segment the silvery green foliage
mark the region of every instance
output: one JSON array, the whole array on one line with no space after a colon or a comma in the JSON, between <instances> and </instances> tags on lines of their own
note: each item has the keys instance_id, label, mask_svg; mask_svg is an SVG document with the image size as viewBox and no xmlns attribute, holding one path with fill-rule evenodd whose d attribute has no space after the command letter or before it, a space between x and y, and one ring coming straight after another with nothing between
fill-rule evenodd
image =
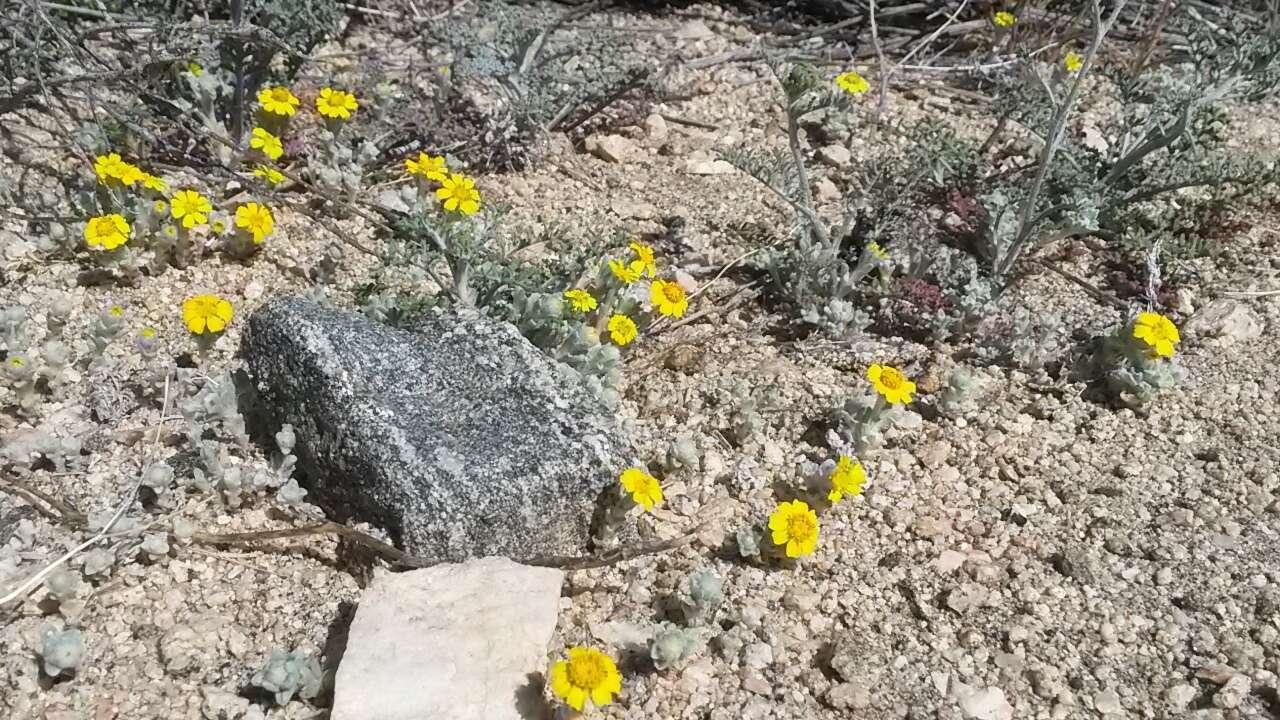
<instances>
[{"instance_id":1,"label":"silvery green foliage","mask_svg":"<svg viewBox=\"0 0 1280 720\"><path fill-rule=\"evenodd\" d=\"M602 343L595 331L580 318L572 315L561 294L546 292L526 293L520 286L512 289L509 319L533 344L556 360L577 371L586 387L608 408L616 408L620 398L617 389L621 378L622 356L616 345Z\"/></svg>"},{"instance_id":2,"label":"silvery green foliage","mask_svg":"<svg viewBox=\"0 0 1280 720\"><path fill-rule=\"evenodd\" d=\"M937 404L938 412L947 417L956 418L965 416L977 410L977 399L981 391L981 383L975 374L971 371L962 367L957 367L951 371L948 377L946 386L942 389Z\"/></svg>"},{"instance_id":3,"label":"silvery green foliage","mask_svg":"<svg viewBox=\"0 0 1280 720\"><path fill-rule=\"evenodd\" d=\"M851 98L820 70L805 63L789 63L774 69L784 93L790 151L776 150L766 153L736 147L724 152L723 158L784 198L792 208L791 243L764 249L762 264L775 288L802 321L829 336L841 339L861 333L871 324L871 315L857 305L857 287L881 262L864 247L860 251L849 237L861 210L855 205L846 206L841 222L829 225L817 212L800 149L800 123L803 116L818 111L851 109Z\"/></svg>"},{"instance_id":4,"label":"silvery green foliage","mask_svg":"<svg viewBox=\"0 0 1280 720\"><path fill-rule=\"evenodd\" d=\"M703 625L709 621L723 600L723 585L721 579L708 568L702 568L691 574L687 581L687 588L680 597L680 605L688 625L693 626Z\"/></svg>"},{"instance_id":5,"label":"silvery green foliage","mask_svg":"<svg viewBox=\"0 0 1280 720\"><path fill-rule=\"evenodd\" d=\"M115 565L115 556L111 551L100 548L96 548L85 553L82 559L82 571L85 576L92 577L105 577L106 573Z\"/></svg>"},{"instance_id":6,"label":"silvery green foliage","mask_svg":"<svg viewBox=\"0 0 1280 720\"><path fill-rule=\"evenodd\" d=\"M280 650L274 650L261 670L253 675L251 683L271 694L277 704L282 706L288 704L295 694L305 700L312 700L318 695L322 686L323 672L319 661L311 652L300 649L291 652Z\"/></svg>"},{"instance_id":7,"label":"silvery green foliage","mask_svg":"<svg viewBox=\"0 0 1280 720\"><path fill-rule=\"evenodd\" d=\"M70 348L60 340L50 339L42 345L40 353L42 364L40 375L47 379L51 387L56 387L62 374L68 367L72 357Z\"/></svg>"},{"instance_id":8,"label":"silvery green foliage","mask_svg":"<svg viewBox=\"0 0 1280 720\"><path fill-rule=\"evenodd\" d=\"M208 380L202 380L189 373L184 377L186 387L194 390L194 394L178 402L177 407L188 424L188 437L193 447L199 448L206 431L219 427L243 448L248 447L249 442L244 419L239 410L236 388L229 373L225 372Z\"/></svg>"},{"instance_id":9,"label":"silvery green foliage","mask_svg":"<svg viewBox=\"0 0 1280 720\"><path fill-rule=\"evenodd\" d=\"M862 455L868 450L878 447L883 443L885 433L892 428L910 429L919 425L921 421L920 416L901 405L889 405L877 396L862 394L851 396L833 410L832 415L834 429L828 431L827 441L832 449L852 456Z\"/></svg>"},{"instance_id":10,"label":"silvery green foliage","mask_svg":"<svg viewBox=\"0 0 1280 720\"><path fill-rule=\"evenodd\" d=\"M484 167L521 169L534 158L539 137L547 131L578 124L631 91L648 90L653 68L645 53L632 51L639 38L622 30L599 26L586 33L563 21L562 11L547 6L514 4L489 0L482 2L474 20L440 23L437 27L452 50L450 82L477 106L473 144L479 154L474 160Z\"/></svg>"},{"instance_id":11,"label":"silvery green foliage","mask_svg":"<svg viewBox=\"0 0 1280 720\"><path fill-rule=\"evenodd\" d=\"M193 521L182 517L174 517L172 529L174 538L181 542L189 541L194 535L196 531L196 527Z\"/></svg>"},{"instance_id":12,"label":"silvery green foliage","mask_svg":"<svg viewBox=\"0 0 1280 720\"><path fill-rule=\"evenodd\" d=\"M1103 385L1113 399L1136 411L1142 411L1164 390L1175 386L1185 378L1186 371L1175 358L1152 357L1149 346L1133 337L1133 321L1121 325L1111 334L1094 340L1088 353L1083 357L1079 372L1083 379L1101 380Z\"/></svg>"},{"instance_id":13,"label":"silvery green foliage","mask_svg":"<svg viewBox=\"0 0 1280 720\"><path fill-rule=\"evenodd\" d=\"M36 389L36 365L29 355L19 353L12 353L3 363L2 369L5 381L14 392L20 409L25 413L30 414L34 412L39 404L39 399Z\"/></svg>"},{"instance_id":14,"label":"silvery green foliage","mask_svg":"<svg viewBox=\"0 0 1280 720\"><path fill-rule=\"evenodd\" d=\"M702 455L702 449L694 438L688 435L681 435L669 441L664 453L663 464L668 473L684 469L691 469L695 470L700 467Z\"/></svg>"},{"instance_id":15,"label":"silvery green foliage","mask_svg":"<svg viewBox=\"0 0 1280 720\"><path fill-rule=\"evenodd\" d=\"M141 549L150 559L155 560L168 555L169 549L168 536L163 533L149 533L144 535L140 547Z\"/></svg>"},{"instance_id":16,"label":"silvery green foliage","mask_svg":"<svg viewBox=\"0 0 1280 720\"><path fill-rule=\"evenodd\" d=\"M691 656L700 648L701 642L698 633L694 630L681 628L666 623L649 641L649 655L656 668L661 671L672 669Z\"/></svg>"},{"instance_id":17,"label":"silvery green foliage","mask_svg":"<svg viewBox=\"0 0 1280 720\"><path fill-rule=\"evenodd\" d=\"M302 171L304 177L318 186L354 202L361 192L365 170L381 158L375 143L367 140L349 144L340 140L341 133L336 133L329 130L321 130L318 141L321 151L313 155L313 160L305 165Z\"/></svg>"},{"instance_id":18,"label":"silvery green foliage","mask_svg":"<svg viewBox=\"0 0 1280 720\"><path fill-rule=\"evenodd\" d=\"M62 629L47 625L42 634L42 644L39 652L42 662L42 668L46 675L55 678L63 674L72 675L83 659L85 650L82 632L77 628Z\"/></svg>"},{"instance_id":19,"label":"silvery green foliage","mask_svg":"<svg viewBox=\"0 0 1280 720\"><path fill-rule=\"evenodd\" d=\"M23 329L26 319L26 311L24 307L17 305L0 308L0 340L4 341L6 349L11 353L16 351L20 347L23 336Z\"/></svg>"},{"instance_id":20,"label":"silvery green foliage","mask_svg":"<svg viewBox=\"0 0 1280 720\"><path fill-rule=\"evenodd\" d=\"M278 454L276 460L276 480L272 486L282 485L290 479L297 463L297 456L293 454L296 444L296 436L293 426L288 423L284 423L274 437L277 444Z\"/></svg>"},{"instance_id":21,"label":"silvery green foliage","mask_svg":"<svg viewBox=\"0 0 1280 720\"><path fill-rule=\"evenodd\" d=\"M75 599L78 595L79 591L83 584L80 574L69 568L60 567L46 576L44 583L46 589L52 597L61 602Z\"/></svg>"},{"instance_id":22,"label":"silvery green foliage","mask_svg":"<svg viewBox=\"0 0 1280 720\"><path fill-rule=\"evenodd\" d=\"M291 478L281 486L277 492L276 498L282 505L289 506L296 506L301 504L304 500L307 493L305 489L301 488L296 479Z\"/></svg>"},{"instance_id":23,"label":"silvery green foliage","mask_svg":"<svg viewBox=\"0 0 1280 720\"><path fill-rule=\"evenodd\" d=\"M761 558L761 543L763 536L760 530L755 527L745 527L736 531L735 536L735 540L738 552L742 558L760 560Z\"/></svg>"},{"instance_id":24,"label":"silvery green foliage","mask_svg":"<svg viewBox=\"0 0 1280 720\"><path fill-rule=\"evenodd\" d=\"M768 427L768 422L762 413L775 404L776 388L770 387L758 387L750 390L742 381L735 381L729 390L732 410L729 420L729 430L731 439L740 444L763 437L764 430Z\"/></svg>"},{"instance_id":25,"label":"silvery green foliage","mask_svg":"<svg viewBox=\"0 0 1280 720\"><path fill-rule=\"evenodd\" d=\"M174 470L167 463L159 462L150 465L142 472L141 485L150 489L157 497L162 498L168 494L174 479Z\"/></svg>"},{"instance_id":26,"label":"silvery green foliage","mask_svg":"<svg viewBox=\"0 0 1280 720\"><path fill-rule=\"evenodd\" d=\"M1116 91L1119 111L1098 119L1086 147L1068 132L1046 172L1044 186L1038 198L1027 198L1025 177L1004 175L978 197L983 206L982 254L1000 272L1006 272L1019 251L1011 240L1016 236L1029 248L1061 237L1089 233L1133 245L1150 239L1152 230L1166 231L1182 217L1198 236L1212 230L1213 212L1243 199L1262 199L1280 176L1280 166L1270 156L1248 152L1232 141L1221 118L1225 101L1254 101L1273 95L1280 80L1280 35L1264 21L1228 8L1175 4L1168 24L1186 37L1179 63L1152 63L1136 78L1129 67L1104 67ZM1077 78L1058 73L1046 83L1043 72L1028 66L1023 73L1006 78L1005 114L1044 138L1054 133L1049 121ZM1011 222L1025 214L1027 225Z\"/></svg>"}]
</instances>

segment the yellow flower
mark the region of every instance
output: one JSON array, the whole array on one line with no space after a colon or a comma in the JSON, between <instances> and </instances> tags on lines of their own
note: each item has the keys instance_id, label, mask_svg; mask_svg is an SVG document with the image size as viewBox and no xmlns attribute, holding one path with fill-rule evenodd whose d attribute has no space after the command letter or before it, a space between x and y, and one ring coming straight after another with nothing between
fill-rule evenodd
<instances>
[{"instance_id":1,"label":"yellow flower","mask_svg":"<svg viewBox=\"0 0 1280 720\"><path fill-rule=\"evenodd\" d=\"M271 114L288 117L293 116L300 101L288 88L281 86L263 88L258 95L258 99L264 111Z\"/></svg>"},{"instance_id":2,"label":"yellow flower","mask_svg":"<svg viewBox=\"0 0 1280 720\"><path fill-rule=\"evenodd\" d=\"M819 523L815 512L802 500L781 503L770 517L768 524L773 544L780 548L784 548L787 557L794 558L812 554L816 548L819 531Z\"/></svg>"},{"instance_id":3,"label":"yellow flower","mask_svg":"<svg viewBox=\"0 0 1280 720\"><path fill-rule=\"evenodd\" d=\"M620 477L620 482L625 491L631 494L633 501L648 511L652 511L655 505L663 501L663 494L658 480L637 467L631 467L623 471Z\"/></svg>"},{"instance_id":4,"label":"yellow flower","mask_svg":"<svg viewBox=\"0 0 1280 720\"><path fill-rule=\"evenodd\" d=\"M140 181L143 185L147 189L162 193L167 190L167 185L162 178L145 172L141 172Z\"/></svg>"},{"instance_id":5,"label":"yellow flower","mask_svg":"<svg viewBox=\"0 0 1280 720\"><path fill-rule=\"evenodd\" d=\"M637 338L637 327L634 321L627 316L615 314L609 320L607 326L611 338L618 346L625 346Z\"/></svg>"},{"instance_id":6,"label":"yellow flower","mask_svg":"<svg viewBox=\"0 0 1280 720\"><path fill-rule=\"evenodd\" d=\"M106 182L111 179L116 179L127 185L131 185L141 179L143 174L137 167L123 160L119 154L115 153L97 156L94 167L97 176L100 182Z\"/></svg>"},{"instance_id":7,"label":"yellow flower","mask_svg":"<svg viewBox=\"0 0 1280 720\"><path fill-rule=\"evenodd\" d=\"M265 238L273 233L273 214L269 207L254 202L250 202L237 208L235 222L237 227L244 229L252 235L254 243L259 244L263 242Z\"/></svg>"},{"instance_id":8,"label":"yellow flower","mask_svg":"<svg viewBox=\"0 0 1280 720\"><path fill-rule=\"evenodd\" d=\"M671 281L656 280L651 283L650 290L651 304L663 315L678 318L684 314L688 306L688 301L682 286L678 283Z\"/></svg>"},{"instance_id":9,"label":"yellow flower","mask_svg":"<svg viewBox=\"0 0 1280 720\"><path fill-rule=\"evenodd\" d=\"M872 241L867 244L867 249L873 256L882 261L891 261L891 257L876 241Z\"/></svg>"},{"instance_id":10,"label":"yellow flower","mask_svg":"<svg viewBox=\"0 0 1280 720\"><path fill-rule=\"evenodd\" d=\"M439 182L444 182L448 177L449 173L444 156L433 157L424 152L420 152L416 160L411 158L405 160L407 173L411 175L419 175L428 180Z\"/></svg>"},{"instance_id":11,"label":"yellow flower","mask_svg":"<svg viewBox=\"0 0 1280 720\"><path fill-rule=\"evenodd\" d=\"M260 127L255 127L252 132L252 137L250 145L253 149L258 149L271 160L278 160L284 152L280 138Z\"/></svg>"},{"instance_id":12,"label":"yellow flower","mask_svg":"<svg viewBox=\"0 0 1280 720\"><path fill-rule=\"evenodd\" d=\"M84 232L86 243L91 247L101 247L107 250L112 250L126 243L129 239L130 229L128 221L121 214L110 214L91 218L86 225Z\"/></svg>"},{"instance_id":13,"label":"yellow flower","mask_svg":"<svg viewBox=\"0 0 1280 720\"><path fill-rule=\"evenodd\" d=\"M140 335L143 339L150 340L154 339L157 335L157 331L152 327L145 327L140 331Z\"/></svg>"},{"instance_id":14,"label":"yellow flower","mask_svg":"<svg viewBox=\"0 0 1280 720\"><path fill-rule=\"evenodd\" d=\"M167 214L169 207L168 203L162 199L158 199L153 202L152 210L155 215L162 216Z\"/></svg>"},{"instance_id":15,"label":"yellow flower","mask_svg":"<svg viewBox=\"0 0 1280 720\"><path fill-rule=\"evenodd\" d=\"M621 692L621 676L614 662L606 654L591 648L575 647L568 650L568 659L555 663L550 671L551 690L572 708L580 713L588 699L597 707L611 704L613 695Z\"/></svg>"},{"instance_id":16,"label":"yellow flower","mask_svg":"<svg viewBox=\"0 0 1280 720\"><path fill-rule=\"evenodd\" d=\"M272 185L277 185L285 179L282 173L275 169L260 164L253 172L254 176L262 178Z\"/></svg>"},{"instance_id":17,"label":"yellow flower","mask_svg":"<svg viewBox=\"0 0 1280 720\"><path fill-rule=\"evenodd\" d=\"M860 462L855 461L841 454L830 478L831 488L827 498L830 502L837 503L847 494L855 497L861 494L866 478L865 470Z\"/></svg>"},{"instance_id":18,"label":"yellow flower","mask_svg":"<svg viewBox=\"0 0 1280 720\"><path fill-rule=\"evenodd\" d=\"M1016 18L1012 13L1005 11L999 11L994 14L993 21L995 25L1006 28L1010 27L1016 23Z\"/></svg>"},{"instance_id":19,"label":"yellow flower","mask_svg":"<svg viewBox=\"0 0 1280 720\"><path fill-rule=\"evenodd\" d=\"M185 228L190 228L207 223L209 214L212 210L211 204L207 198L194 190L184 190L176 193L171 199L170 211L173 217L180 220Z\"/></svg>"},{"instance_id":20,"label":"yellow flower","mask_svg":"<svg viewBox=\"0 0 1280 720\"><path fill-rule=\"evenodd\" d=\"M890 404L908 404L912 401L911 394L916 391L915 383L907 379L903 373L892 366L873 364L868 368L867 377L873 384L877 392Z\"/></svg>"},{"instance_id":21,"label":"yellow flower","mask_svg":"<svg viewBox=\"0 0 1280 720\"><path fill-rule=\"evenodd\" d=\"M113 305L108 307L107 312L111 317L116 318L122 318L125 312L123 307L119 305Z\"/></svg>"},{"instance_id":22,"label":"yellow flower","mask_svg":"<svg viewBox=\"0 0 1280 720\"><path fill-rule=\"evenodd\" d=\"M474 179L458 174L451 174L446 178L442 180L442 187L436 190L437 197L442 200L447 211L459 211L467 216L475 213L479 210L480 192L474 188Z\"/></svg>"},{"instance_id":23,"label":"yellow flower","mask_svg":"<svg viewBox=\"0 0 1280 720\"><path fill-rule=\"evenodd\" d=\"M1064 65L1067 72L1073 74L1079 71L1083 65L1083 60L1081 56L1074 51L1069 51L1064 58Z\"/></svg>"},{"instance_id":24,"label":"yellow flower","mask_svg":"<svg viewBox=\"0 0 1280 720\"><path fill-rule=\"evenodd\" d=\"M177 237L177 229L175 225L170 224L163 227L162 232L167 238L173 239Z\"/></svg>"},{"instance_id":25,"label":"yellow flower","mask_svg":"<svg viewBox=\"0 0 1280 720\"><path fill-rule=\"evenodd\" d=\"M574 311L582 313L587 313L597 308L597 300L585 290L577 289L571 289L564 293L565 298L569 300Z\"/></svg>"},{"instance_id":26,"label":"yellow flower","mask_svg":"<svg viewBox=\"0 0 1280 720\"><path fill-rule=\"evenodd\" d=\"M190 61L187 66L187 69L193 76L198 77L202 76L204 71L202 67L195 61Z\"/></svg>"},{"instance_id":27,"label":"yellow flower","mask_svg":"<svg viewBox=\"0 0 1280 720\"><path fill-rule=\"evenodd\" d=\"M233 317L233 308L230 302L216 295L198 295L185 300L182 309L183 322L191 333L200 335L206 332L213 333L222 332Z\"/></svg>"},{"instance_id":28,"label":"yellow flower","mask_svg":"<svg viewBox=\"0 0 1280 720\"><path fill-rule=\"evenodd\" d=\"M8 359L8 364L15 369L21 369L27 365L27 360L23 357L19 355L14 355Z\"/></svg>"},{"instance_id":29,"label":"yellow flower","mask_svg":"<svg viewBox=\"0 0 1280 720\"><path fill-rule=\"evenodd\" d=\"M633 261L632 265L635 266L638 262L643 270L651 277L656 276L656 267L653 247L634 242L631 242L630 247L637 257L637 260Z\"/></svg>"},{"instance_id":30,"label":"yellow flower","mask_svg":"<svg viewBox=\"0 0 1280 720\"><path fill-rule=\"evenodd\" d=\"M358 104L354 96L347 92L326 87L322 89L316 101L317 110L324 117L335 119L349 119L352 113L358 109Z\"/></svg>"},{"instance_id":31,"label":"yellow flower","mask_svg":"<svg viewBox=\"0 0 1280 720\"><path fill-rule=\"evenodd\" d=\"M1166 317L1160 314L1152 312L1144 312L1139 314L1134 324L1133 337L1144 342L1153 349L1154 355L1162 357L1172 357L1175 352L1174 345L1180 341L1180 334L1177 327Z\"/></svg>"},{"instance_id":32,"label":"yellow flower","mask_svg":"<svg viewBox=\"0 0 1280 720\"><path fill-rule=\"evenodd\" d=\"M835 79L836 85L851 95L856 97L866 93L869 89L869 84L861 75L853 71L848 71L837 76Z\"/></svg>"},{"instance_id":33,"label":"yellow flower","mask_svg":"<svg viewBox=\"0 0 1280 720\"><path fill-rule=\"evenodd\" d=\"M620 260L611 259L608 264L611 271L615 276L625 284L631 284L637 281L645 269L642 261L638 260L632 261L629 265Z\"/></svg>"}]
</instances>

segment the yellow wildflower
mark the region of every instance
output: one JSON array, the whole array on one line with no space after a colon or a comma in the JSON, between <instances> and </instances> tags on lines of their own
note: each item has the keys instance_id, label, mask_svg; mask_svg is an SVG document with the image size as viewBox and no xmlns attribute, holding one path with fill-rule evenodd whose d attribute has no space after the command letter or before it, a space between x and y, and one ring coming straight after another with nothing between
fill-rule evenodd
<instances>
[{"instance_id":1,"label":"yellow wildflower","mask_svg":"<svg viewBox=\"0 0 1280 720\"><path fill-rule=\"evenodd\" d=\"M565 298L569 300L574 311L582 313L586 313L596 309L597 305L596 299L586 291L581 289L571 289L564 293Z\"/></svg>"},{"instance_id":2,"label":"yellow wildflower","mask_svg":"<svg viewBox=\"0 0 1280 720\"><path fill-rule=\"evenodd\" d=\"M125 311L123 307L119 305L112 305L107 308L107 314L114 318L123 318Z\"/></svg>"},{"instance_id":3,"label":"yellow wildflower","mask_svg":"<svg viewBox=\"0 0 1280 720\"><path fill-rule=\"evenodd\" d=\"M187 69L193 76L198 77L202 76L204 71L200 64L194 61L192 61L187 64Z\"/></svg>"},{"instance_id":4,"label":"yellow wildflower","mask_svg":"<svg viewBox=\"0 0 1280 720\"><path fill-rule=\"evenodd\" d=\"M868 368L867 376L874 386L877 392L890 404L908 404L912 401L911 394L916 391L915 383L907 379L901 371L891 366L874 364Z\"/></svg>"},{"instance_id":5,"label":"yellow wildflower","mask_svg":"<svg viewBox=\"0 0 1280 720\"><path fill-rule=\"evenodd\" d=\"M891 261L891 256L876 241L872 241L867 244L867 249L873 256L882 261Z\"/></svg>"},{"instance_id":6,"label":"yellow wildflower","mask_svg":"<svg viewBox=\"0 0 1280 720\"><path fill-rule=\"evenodd\" d=\"M152 327L144 327L140 332L141 337L146 340L150 340L154 339L157 335L157 331Z\"/></svg>"},{"instance_id":7,"label":"yellow wildflower","mask_svg":"<svg viewBox=\"0 0 1280 720\"><path fill-rule=\"evenodd\" d=\"M176 193L171 199L170 211L173 217L182 221L182 225L187 229L208 223L208 214L213 210L210 201L203 195L193 190L184 190Z\"/></svg>"},{"instance_id":8,"label":"yellow wildflower","mask_svg":"<svg viewBox=\"0 0 1280 720\"><path fill-rule=\"evenodd\" d=\"M177 237L177 230L176 225L168 224L163 227L162 232L166 238L173 239Z\"/></svg>"},{"instance_id":9,"label":"yellow wildflower","mask_svg":"<svg viewBox=\"0 0 1280 720\"><path fill-rule=\"evenodd\" d=\"M91 247L101 247L106 250L112 250L126 243L129 239L130 229L128 221L121 214L109 214L91 218L86 225L84 232L86 243Z\"/></svg>"},{"instance_id":10,"label":"yellow wildflower","mask_svg":"<svg viewBox=\"0 0 1280 720\"><path fill-rule=\"evenodd\" d=\"M479 210L480 193L474 186L474 179L458 174L451 174L442 181L442 186L436 192L438 198L443 201L445 210L450 211L458 211L468 216L475 213Z\"/></svg>"},{"instance_id":11,"label":"yellow wildflower","mask_svg":"<svg viewBox=\"0 0 1280 720\"><path fill-rule=\"evenodd\" d=\"M411 158L404 160L408 175L419 175L428 180L439 182L443 182L448 178L449 174L445 158L441 156L434 157L424 152L420 152L416 160Z\"/></svg>"},{"instance_id":12,"label":"yellow wildflower","mask_svg":"<svg viewBox=\"0 0 1280 720\"><path fill-rule=\"evenodd\" d=\"M623 471L620 477L620 483L626 492L630 493L634 502L643 507L645 511L652 511L655 505L663 501L663 495L660 484L656 478L637 467L631 467Z\"/></svg>"},{"instance_id":13,"label":"yellow wildflower","mask_svg":"<svg viewBox=\"0 0 1280 720\"><path fill-rule=\"evenodd\" d=\"M213 216L210 221L210 229L215 234L220 235L227 229L227 225L221 214Z\"/></svg>"},{"instance_id":14,"label":"yellow wildflower","mask_svg":"<svg viewBox=\"0 0 1280 720\"><path fill-rule=\"evenodd\" d=\"M264 111L270 114L288 117L293 116L300 101L288 88L281 86L263 88L258 95L258 99Z\"/></svg>"},{"instance_id":15,"label":"yellow wildflower","mask_svg":"<svg viewBox=\"0 0 1280 720\"><path fill-rule=\"evenodd\" d=\"M774 513L770 516L768 524L773 544L779 548L783 548L787 557L794 558L812 554L816 549L819 530L819 523L815 512L804 502L800 500L780 503Z\"/></svg>"},{"instance_id":16,"label":"yellow wildflower","mask_svg":"<svg viewBox=\"0 0 1280 720\"><path fill-rule=\"evenodd\" d=\"M156 216L162 216L168 213L169 205L164 199L158 199L153 202L152 211Z\"/></svg>"},{"instance_id":17,"label":"yellow wildflower","mask_svg":"<svg viewBox=\"0 0 1280 720\"><path fill-rule=\"evenodd\" d=\"M1161 357L1172 357L1175 352L1174 345L1180 341L1180 334L1178 328L1166 317L1160 314L1152 312L1144 312L1139 314L1134 324L1133 337L1144 342L1153 349L1155 355Z\"/></svg>"},{"instance_id":18,"label":"yellow wildflower","mask_svg":"<svg viewBox=\"0 0 1280 720\"><path fill-rule=\"evenodd\" d=\"M611 272L620 280L625 284L631 284L637 281L644 271L644 266L642 260L636 260L628 264L616 259L611 259L608 264Z\"/></svg>"},{"instance_id":19,"label":"yellow wildflower","mask_svg":"<svg viewBox=\"0 0 1280 720\"><path fill-rule=\"evenodd\" d=\"M849 71L838 75L835 79L835 83L842 89L851 95L856 97L866 93L869 89L869 83L858 73L853 71Z\"/></svg>"},{"instance_id":20,"label":"yellow wildflower","mask_svg":"<svg viewBox=\"0 0 1280 720\"><path fill-rule=\"evenodd\" d=\"M254 176L262 178L272 185L277 185L285 179L284 175L275 169L264 165L259 165L253 172Z\"/></svg>"},{"instance_id":21,"label":"yellow wildflower","mask_svg":"<svg viewBox=\"0 0 1280 720\"><path fill-rule=\"evenodd\" d=\"M1068 51L1064 58L1064 65L1067 72L1073 74L1079 71L1083 65L1083 59L1079 54L1074 51Z\"/></svg>"},{"instance_id":22,"label":"yellow wildflower","mask_svg":"<svg viewBox=\"0 0 1280 720\"><path fill-rule=\"evenodd\" d=\"M131 185L142 178L142 172L135 166L123 160L119 154L115 153L97 156L94 167L97 176L100 182L106 182L112 179L118 180L126 185Z\"/></svg>"},{"instance_id":23,"label":"yellow wildflower","mask_svg":"<svg viewBox=\"0 0 1280 720\"><path fill-rule=\"evenodd\" d=\"M234 313L232 303L216 295L198 295L185 300L182 309L183 322L191 333L200 335L206 332L213 333L222 332L232 319Z\"/></svg>"},{"instance_id":24,"label":"yellow wildflower","mask_svg":"<svg viewBox=\"0 0 1280 720\"><path fill-rule=\"evenodd\" d=\"M630 318L624 315L615 314L608 321L607 328L614 343L620 346L625 346L636 339L638 332L637 327L634 321Z\"/></svg>"},{"instance_id":25,"label":"yellow wildflower","mask_svg":"<svg viewBox=\"0 0 1280 720\"><path fill-rule=\"evenodd\" d=\"M650 286L650 296L652 305L663 315L677 318L682 317L688 306L688 301L683 288L678 282L659 280L654 280Z\"/></svg>"},{"instance_id":26,"label":"yellow wildflower","mask_svg":"<svg viewBox=\"0 0 1280 720\"><path fill-rule=\"evenodd\" d=\"M568 650L568 659L555 663L550 672L550 680L552 691L574 710L581 712L588 698L597 707L610 704L614 695L621 692L621 676L614 662L606 654L591 648L575 647Z\"/></svg>"},{"instance_id":27,"label":"yellow wildflower","mask_svg":"<svg viewBox=\"0 0 1280 720\"><path fill-rule=\"evenodd\" d=\"M258 149L271 160L278 160L284 152L280 138L260 127L255 127L252 132L252 138L249 145L254 149Z\"/></svg>"},{"instance_id":28,"label":"yellow wildflower","mask_svg":"<svg viewBox=\"0 0 1280 720\"><path fill-rule=\"evenodd\" d=\"M250 202L237 208L235 222L237 227L242 228L252 235L254 243L259 244L263 242L267 236L273 233L273 214L269 207L254 202Z\"/></svg>"},{"instance_id":29,"label":"yellow wildflower","mask_svg":"<svg viewBox=\"0 0 1280 720\"><path fill-rule=\"evenodd\" d=\"M861 463L853 460L849 456L841 455L838 460L830 478L831 488L827 499L833 503L837 503L847 494L855 497L861 494L866 478L865 470Z\"/></svg>"},{"instance_id":30,"label":"yellow wildflower","mask_svg":"<svg viewBox=\"0 0 1280 720\"><path fill-rule=\"evenodd\" d=\"M139 180L143 185L147 189L162 193L167 190L167 183L161 178L146 172L140 172L141 176Z\"/></svg>"},{"instance_id":31,"label":"yellow wildflower","mask_svg":"<svg viewBox=\"0 0 1280 720\"><path fill-rule=\"evenodd\" d=\"M358 109L358 104L354 96L347 92L326 87L322 89L316 101L317 110L325 118L349 120L351 113Z\"/></svg>"},{"instance_id":32,"label":"yellow wildflower","mask_svg":"<svg viewBox=\"0 0 1280 720\"><path fill-rule=\"evenodd\" d=\"M1016 18L1013 13L1005 11L999 11L994 14L993 19L994 24L1000 27L1005 28L1010 27L1016 23Z\"/></svg>"},{"instance_id":33,"label":"yellow wildflower","mask_svg":"<svg viewBox=\"0 0 1280 720\"><path fill-rule=\"evenodd\" d=\"M631 264L639 263L643 270L650 277L656 276L656 265L653 247L632 241L629 246L638 258Z\"/></svg>"}]
</instances>

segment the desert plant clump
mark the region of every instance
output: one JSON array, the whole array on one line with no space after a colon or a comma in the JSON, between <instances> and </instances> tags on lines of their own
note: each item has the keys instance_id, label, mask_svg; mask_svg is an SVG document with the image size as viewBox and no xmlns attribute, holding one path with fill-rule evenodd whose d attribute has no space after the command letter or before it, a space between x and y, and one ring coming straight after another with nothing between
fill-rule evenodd
<instances>
[{"instance_id":1,"label":"desert plant clump","mask_svg":"<svg viewBox=\"0 0 1280 720\"><path fill-rule=\"evenodd\" d=\"M312 700L318 696L323 686L323 670L318 659L313 652L302 649L287 651L279 649L272 651L262 668L252 676L251 684L269 694L275 703L280 706L287 705L295 695L304 700Z\"/></svg>"},{"instance_id":2,"label":"desert plant clump","mask_svg":"<svg viewBox=\"0 0 1280 720\"><path fill-rule=\"evenodd\" d=\"M1082 379L1099 381L1112 399L1135 410L1143 410L1152 403L1160 392L1174 386L1185 377L1185 371L1176 359L1177 345L1181 340L1178 328L1164 315L1148 311L1138 314L1103 337L1093 340L1082 357L1077 373Z\"/></svg>"}]
</instances>

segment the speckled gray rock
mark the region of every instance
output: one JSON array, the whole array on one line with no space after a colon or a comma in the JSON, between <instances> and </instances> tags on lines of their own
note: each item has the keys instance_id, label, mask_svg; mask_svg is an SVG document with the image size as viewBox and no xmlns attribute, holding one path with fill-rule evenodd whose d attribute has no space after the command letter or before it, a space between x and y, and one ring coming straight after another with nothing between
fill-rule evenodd
<instances>
[{"instance_id":1,"label":"speckled gray rock","mask_svg":"<svg viewBox=\"0 0 1280 720\"><path fill-rule=\"evenodd\" d=\"M297 453L311 500L341 519L352 517L387 529L407 552L431 558L457 560L496 554L524 560L538 555L582 553L587 543L592 514L602 490L615 480L624 445L619 431L569 368L554 363L509 326L474 314L436 313L411 330L396 329L295 297L270 301L251 316L242 349L258 392L258 411L272 426L291 422L297 437Z\"/></svg>"}]
</instances>

